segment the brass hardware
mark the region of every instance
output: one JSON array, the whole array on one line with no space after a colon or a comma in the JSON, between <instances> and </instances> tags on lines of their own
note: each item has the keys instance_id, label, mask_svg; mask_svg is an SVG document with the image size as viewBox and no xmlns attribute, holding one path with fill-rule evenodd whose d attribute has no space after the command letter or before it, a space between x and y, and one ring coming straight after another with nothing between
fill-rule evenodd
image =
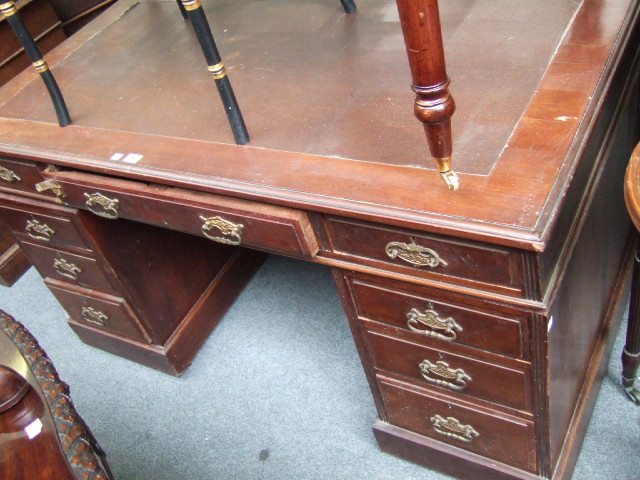
<instances>
[{"instance_id":1,"label":"brass hardware","mask_svg":"<svg viewBox=\"0 0 640 480\"><path fill-rule=\"evenodd\" d=\"M454 191L459 189L459 179L456 173L452 170L451 161L451 157L446 157L442 158L433 158L436 164L438 171L450 190Z\"/></svg>"},{"instance_id":2,"label":"brass hardware","mask_svg":"<svg viewBox=\"0 0 640 480\"><path fill-rule=\"evenodd\" d=\"M76 265L62 258L59 258L54 260L53 266L56 272L60 275L71 279L76 280L82 271L82 269Z\"/></svg>"},{"instance_id":3,"label":"brass hardware","mask_svg":"<svg viewBox=\"0 0 640 480\"><path fill-rule=\"evenodd\" d=\"M13 171L4 167L0 166L0 178L5 181L11 183L17 182L21 181L21 178L16 175Z\"/></svg>"},{"instance_id":4,"label":"brass hardware","mask_svg":"<svg viewBox=\"0 0 640 480\"><path fill-rule=\"evenodd\" d=\"M187 11L190 11L195 10L202 7L200 0L181 0L184 7Z\"/></svg>"},{"instance_id":5,"label":"brass hardware","mask_svg":"<svg viewBox=\"0 0 640 480\"><path fill-rule=\"evenodd\" d=\"M199 218L204 222L201 228L202 233L208 238L217 242L232 245L240 245L242 233L244 226L243 224L235 224L219 216L209 217L205 217L199 214ZM223 236L217 236L211 233L214 229L218 230Z\"/></svg>"},{"instance_id":6,"label":"brass hardware","mask_svg":"<svg viewBox=\"0 0 640 480\"><path fill-rule=\"evenodd\" d=\"M49 68L47 62L43 59L41 59L33 63L33 65L36 70L40 75L50 69Z\"/></svg>"},{"instance_id":7,"label":"brass hardware","mask_svg":"<svg viewBox=\"0 0 640 480\"><path fill-rule=\"evenodd\" d=\"M82 307L81 315L82 319L89 323L99 326L104 327L109 319L107 315L102 312L91 307Z\"/></svg>"},{"instance_id":8,"label":"brass hardware","mask_svg":"<svg viewBox=\"0 0 640 480\"><path fill-rule=\"evenodd\" d=\"M218 80L223 78L227 75L226 68L223 62L221 62L217 64L212 66L208 66L208 70L215 80Z\"/></svg>"},{"instance_id":9,"label":"brass hardware","mask_svg":"<svg viewBox=\"0 0 640 480\"><path fill-rule=\"evenodd\" d=\"M99 216L110 219L118 219L118 211L120 206L119 199L112 199L97 192L92 194L84 193L84 195L87 199L85 204L90 211Z\"/></svg>"},{"instance_id":10,"label":"brass hardware","mask_svg":"<svg viewBox=\"0 0 640 480\"><path fill-rule=\"evenodd\" d=\"M0 4L0 10L4 15L6 17L13 15L18 12L15 6L14 1L11 1Z\"/></svg>"},{"instance_id":11,"label":"brass hardware","mask_svg":"<svg viewBox=\"0 0 640 480\"><path fill-rule=\"evenodd\" d=\"M51 190L53 194L59 197L64 196L64 193L62 185L55 181L50 179L43 181L35 184L35 187L38 192L44 192L48 190Z\"/></svg>"},{"instance_id":12,"label":"brass hardware","mask_svg":"<svg viewBox=\"0 0 640 480\"><path fill-rule=\"evenodd\" d=\"M434 250L416 244L412 238L412 243L410 244L398 242L392 242L388 243L385 249L386 253L391 259L395 259L397 257L413 265L421 267L424 266L432 268L440 266L444 267L448 266L447 262L442 259Z\"/></svg>"},{"instance_id":13,"label":"brass hardware","mask_svg":"<svg viewBox=\"0 0 640 480\"><path fill-rule=\"evenodd\" d=\"M407 315L407 325L410 330L430 337L446 341L454 341L457 337L456 332L462 332L463 328L451 317L443 318L430 306L423 314L414 307Z\"/></svg>"},{"instance_id":14,"label":"brass hardware","mask_svg":"<svg viewBox=\"0 0 640 480\"><path fill-rule=\"evenodd\" d=\"M27 234L32 238L39 240L50 241L55 232L53 229L46 224L42 223L35 219L27 220L26 229Z\"/></svg>"},{"instance_id":15,"label":"brass hardware","mask_svg":"<svg viewBox=\"0 0 640 480\"><path fill-rule=\"evenodd\" d=\"M445 361L437 361L435 364L426 359L419 364L420 372L424 379L434 384L454 390L461 391L467 387L467 383L473 379L461 368L453 369ZM435 375L441 378L435 378L430 375Z\"/></svg>"},{"instance_id":16,"label":"brass hardware","mask_svg":"<svg viewBox=\"0 0 640 480\"><path fill-rule=\"evenodd\" d=\"M430 419L436 432L447 437L456 439L470 444L474 439L480 435L471 425L463 425L460 421L453 417L449 417L445 418L439 415L436 415L430 418Z\"/></svg>"}]
</instances>

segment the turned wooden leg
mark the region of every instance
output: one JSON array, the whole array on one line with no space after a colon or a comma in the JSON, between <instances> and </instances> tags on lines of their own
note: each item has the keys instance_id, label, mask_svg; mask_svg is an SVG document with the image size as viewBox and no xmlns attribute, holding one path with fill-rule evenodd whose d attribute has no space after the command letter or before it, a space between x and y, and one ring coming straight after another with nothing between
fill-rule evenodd
<instances>
[{"instance_id":1,"label":"turned wooden leg","mask_svg":"<svg viewBox=\"0 0 640 480\"><path fill-rule=\"evenodd\" d=\"M640 404L640 392L634 388L634 384L640 364L640 248L638 248L634 262L628 322L625 346L622 353L622 382L626 393L635 403Z\"/></svg>"},{"instance_id":2,"label":"turned wooden leg","mask_svg":"<svg viewBox=\"0 0 640 480\"><path fill-rule=\"evenodd\" d=\"M438 5L437 0L396 0L407 51L413 82L412 88L416 95L414 112L417 118L423 123L431 155L443 179L451 190L457 190L459 185L458 177L453 170L451 160L452 148L451 118L455 109L455 103L448 90L449 80L446 71Z\"/></svg>"},{"instance_id":3,"label":"turned wooden leg","mask_svg":"<svg viewBox=\"0 0 640 480\"><path fill-rule=\"evenodd\" d=\"M356 10L356 6L353 0L341 0L342 5L346 13L351 13L355 11Z\"/></svg>"},{"instance_id":4,"label":"turned wooden leg","mask_svg":"<svg viewBox=\"0 0 640 480\"><path fill-rule=\"evenodd\" d=\"M26 27L13 1L0 3L0 10L13 30L43 81L51 97L58 120L59 125L63 127L71 124L71 119L63 97L55 79L41 53L34 39Z\"/></svg>"},{"instance_id":5,"label":"turned wooden leg","mask_svg":"<svg viewBox=\"0 0 640 480\"><path fill-rule=\"evenodd\" d=\"M237 144L242 145L249 141L249 136L243 118L228 77L225 66L221 59L202 6L200 0L181 0L182 5L188 16L193 26L205 57L208 65L208 69L215 81Z\"/></svg>"}]
</instances>

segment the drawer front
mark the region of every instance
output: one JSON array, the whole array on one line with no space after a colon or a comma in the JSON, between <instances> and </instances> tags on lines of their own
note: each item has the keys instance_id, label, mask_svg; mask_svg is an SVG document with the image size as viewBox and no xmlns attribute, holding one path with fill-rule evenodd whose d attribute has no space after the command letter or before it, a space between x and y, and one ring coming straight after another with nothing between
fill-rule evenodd
<instances>
[{"instance_id":1,"label":"drawer front","mask_svg":"<svg viewBox=\"0 0 640 480\"><path fill-rule=\"evenodd\" d=\"M363 259L372 267L385 269L416 277L437 279L438 281L453 282L490 290L495 290L514 296L524 295L518 252L505 247L482 245L451 238L406 230L329 217L325 223L332 255L338 258L362 263Z\"/></svg>"},{"instance_id":2,"label":"drawer front","mask_svg":"<svg viewBox=\"0 0 640 480\"><path fill-rule=\"evenodd\" d=\"M439 388L445 392L466 395L523 411L531 411L530 390L530 376L528 371L507 367L434 348L422 346L406 340L389 336L385 331L376 331L376 325L367 321L372 329L367 331L366 340L369 353L376 368L404 376L425 386Z\"/></svg>"},{"instance_id":3,"label":"drawer front","mask_svg":"<svg viewBox=\"0 0 640 480\"><path fill-rule=\"evenodd\" d=\"M20 239L32 240L46 244L57 245L55 244L68 245L85 249L90 249L89 245L85 240L80 232L80 228L74 222L75 211L58 207L35 208L31 205L17 206L11 206L0 203L0 217Z\"/></svg>"},{"instance_id":4,"label":"drawer front","mask_svg":"<svg viewBox=\"0 0 640 480\"><path fill-rule=\"evenodd\" d=\"M21 241L20 246L44 278L48 277L76 285L84 286L111 293L118 293L106 277L95 258L81 255L29 242Z\"/></svg>"},{"instance_id":5,"label":"drawer front","mask_svg":"<svg viewBox=\"0 0 640 480\"><path fill-rule=\"evenodd\" d=\"M308 257L314 257L319 248L308 215L303 211L199 192L167 187L145 185L138 182L114 179L76 172L50 172L48 176L60 184L63 190L62 200L67 204L89 210L98 215L109 218L126 218L200 235L221 243L250 246L259 249Z\"/></svg>"},{"instance_id":6,"label":"drawer front","mask_svg":"<svg viewBox=\"0 0 640 480\"><path fill-rule=\"evenodd\" d=\"M150 339L145 334L136 317L126 302L121 298L81 289L48 278L44 281L72 319L76 322L106 331L145 343L150 343Z\"/></svg>"},{"instance_id":7,"label":"drawer front","mask_svg":"<svg viewBox=\"0 0 640 480\"><path fill-rule=\"evenodd\" d=\"M14 159L5 158L0 156L0 187L18 191L23 191L33 193L37 192L35 185L43 181L40 171L35 164Z\"/></svg>"},{"instance_id":8,"label":"drawer front","mask_svg":"<svg viewBox=\"0 0 640 480\"><path fill-rule=\"evenodd\" d=\"M433 289L413 286L399 282L393 284L369 277L347 277L354 301L357 315L362 318L394 325L410 333L411 341L440 348L452 343L465 345L491 352L516 358L529 358L529 354L525 347L527 335L528 313L501 305L499 311L493 303L483 308L484 302L453 294L444 294ZM408 290L401 290L398 285L405 285ZM504 312L504 316L499 315L500 310Z\"/></svg>"},{"instance_id":9,"label":"drawer front","mask_svg":"<svg viewBox=\"0 0 640 480\"><path fill-rule=\"evenodd\" d=\"M514 417L500 415L494 412L478 410L470 406L447 399L430 396L425 390L406 384L398 384L384 377L379 377L379 384L390 423L440 441L522 469L536 471L536 451L534 427L532 422Z\"/></svg>"}]
</instances>

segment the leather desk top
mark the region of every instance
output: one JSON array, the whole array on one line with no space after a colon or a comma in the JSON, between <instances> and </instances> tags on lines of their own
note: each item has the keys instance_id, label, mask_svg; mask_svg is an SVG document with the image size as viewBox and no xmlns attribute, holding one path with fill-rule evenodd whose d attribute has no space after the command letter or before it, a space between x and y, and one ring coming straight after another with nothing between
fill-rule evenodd
<instances>
[{"instance_id":1,"label":"leather desk top","mask_svg":"<svg viewBox=\"0 0 640 480\"><path fill-rule=\"evenodd\" d=\"M249 146L236 147L192 33L181 19L174 2L124 0L49 55L49 62L66 98L75 125L59 128L45 91L35 72L28 71L0 91L0 152L73 167L312 210L538 250L543 250L560 204L579 161L583 142L591 133L612 73L625 47L638 10L634 0L543 2L490 2L481 6L472 1L441 2L448 68L458 109L454 117L454 166L461 176L461 190L449 193L431 166L421 126L412 114L413 94L394 2L378 0L363 2L356 16L345 16L335 4L322 0L250 2L228 0L206 9L252 136ZM110 160L115 153L143 155L136 164Z\"/></svg>"}]
</instances>

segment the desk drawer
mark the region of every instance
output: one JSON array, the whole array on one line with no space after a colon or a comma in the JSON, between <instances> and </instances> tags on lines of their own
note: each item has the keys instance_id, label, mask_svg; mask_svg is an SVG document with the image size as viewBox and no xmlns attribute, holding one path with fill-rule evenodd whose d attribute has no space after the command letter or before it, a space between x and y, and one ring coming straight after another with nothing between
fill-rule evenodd
<instances>
[{"instance_id":1,"label":"desk drawer","mask_svg":"<svg viewBox=\"0 0 640 480\"><path fill-rule=\"evenodd\" d=\"M408 384L400 384L379 375L378 380L390 423L462 449L476 453L516 467L532 471L536 471L536 451L534 427L533 422L518 418L478 409L464 403L429 395L426 391Z\"/></svg>"},{"instance_id":2,"label":"desk drawer","mask_svg":"<svg viewBox=\"0 0 640 480\"><path fill-rule=\"evenodd\" d=\"M131 309L124 299L83 289L48 278L44 281L70 316L76 322L150 344L150 340Z\"/></svg>"},{"instance_id":3,"label":"desk drawer","mask_svg":"<svg viewBox=\"0 0 640 480\"><path fill-rule=\"evenodd\" d=\"M376 368L406 377L425 386L438 388L445 392L473 397L519 410L531 412L530 389L530 376L527 370L512 368L431 347L422 346L405 339L393 336L393 327L365 321L367 349Z\"/></svg>"},{"instance_id":4,"label":"desk drawer","mask_svg":"<svg viewBox=\"0 0 640 480\"><path fill-rule=\"evenodd\" d=\"M20 246L44 278L48 277L76 285L88 287L107 292L116 293L115 289L106 277L95 258L52 248L48 246L35 244L30 242L22 241Z\"/></svg>"},{"instance_id":5,"label":"desk drawer","mask_svg":"<svg viewBox=\"0 0 640 480\"><path fill-rule=\"evenodd\" d=\"M61 245L67 245L84 249L92 249L81 233L82 226L76 225L78 221L76 210L54 205L46 205L28 200L6 195L0 195L0 217L20 239L32 240L42 244Z\"/></svg>"},{"instance_id":6,"label":"desk drawer","mask_svg":"<svg viewBox=\"0 0 640 480\"><path fill-rule=\"evenodd\" d=\"M415 277L432 278L440 281L457 283L522 297L525 293L520 271L520 258L518 252L505 247L485 245L452 238L334 217L329 217L324 221L329 239L330 255L340 259L368 264L373 267L388 270Z\"/></svg>"},{"instance_id":7,"label":"desk drawer","mask_svg":"<svg viewBox=\"0 0 640 480\"><path fill-rule=\"evenodd\" d=\"M221 243L250 246L255 248L306 257L314 257L319 247L306 212L293 209L176 188L160 186L152 186L137 182L115 179L89 174L59 171L45 174L60 184L63 190L62 199L66 204L89 210L98 215L109 218L126 218L200 235Z\"/></svg>"},{"instance_id":8,"label":"desk drawer","mask_svg":"<svg viewBox=\"0 0 640 480\"><path fill-rule=\"evenodd\" d=\"M413 342L442 349L449 344L460 344L511 357L529 359L530 355L526 347L528 335L528 313L511 307L486 302L459 295L407 284L402 282L395 282L359 274L352 274L345 276L355 304L358 317L401 327Z\"/></svg>"},{"instance_id":9,"label":"desk drawer","mask_svg":"<svg viewBox=\"0 0 640 480\"><path fill-rule=\"evenodd\" d=\"M35 185L44 180L40 173L40 169L33 163L8 158L0 156L0 187L33 193L37 193Z\"/></svg>"}]
</instances>

